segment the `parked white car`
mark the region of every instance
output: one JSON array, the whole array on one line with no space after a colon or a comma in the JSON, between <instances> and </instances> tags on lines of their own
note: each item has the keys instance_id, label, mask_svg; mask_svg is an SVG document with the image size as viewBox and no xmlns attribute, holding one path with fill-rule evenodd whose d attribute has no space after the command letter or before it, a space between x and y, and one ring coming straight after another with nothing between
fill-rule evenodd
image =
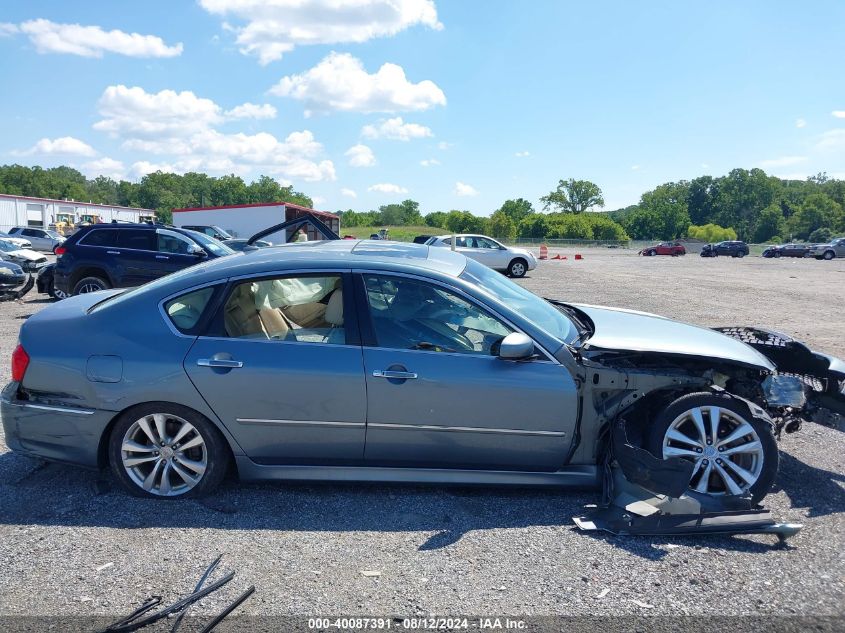
<instances>
[{"instance_id":1,"label":"parked white car","mask_svg":"<svg viewBox=\"0 0 845 633\"><path fill-rule=\"evenodd\" d=\"M452 240L455 239L454 250L489 267L507 274L513 277L523 277L527 272L536 268L537 260L533 253L526 249L506 246L494 239L486 236L471 234L432 236L425 245L452 248Z\"/></svg>"},{"instance_id":2,"label":"parked white car","mask_svg":"<svg viewBox=\"0 0 845 633\"><path fill-rule=\"evenodd\" d=\"M25 271L30 272L38 271L48 264L47 258L42 254L29 249L22 249L7 239L0 239L0 260L15 263L21 266Z\"/></svg>"},{"instance_id":3,"label":"parked white car","mask_svg":"<svg viewBox=\"0 0 845 633\"><path fill-rule=\"evenodd\" d=\"M22 227L18 226L9 230L9 235L30 241L32 250L54 252L56 247L64 243L65 238L53 230L30 227Z\"/></svg>"},{"instance_id":4,"label":"parked white car","mask_svg":"<svg viewBox=\"0 0 845 633\"><path fill-rule=\"evenodd\" d=\"M15 237L4 232L0 232L0 240L4 240L10 242L19 248L32 249L32 245L30 241L26 239Z\"/></svg>"}]
</instances>

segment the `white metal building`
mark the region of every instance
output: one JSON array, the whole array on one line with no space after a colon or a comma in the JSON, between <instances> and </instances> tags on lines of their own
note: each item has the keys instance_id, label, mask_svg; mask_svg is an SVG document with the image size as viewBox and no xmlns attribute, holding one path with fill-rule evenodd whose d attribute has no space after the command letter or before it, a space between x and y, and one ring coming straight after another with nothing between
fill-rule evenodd
<instances>
[{"instance_id":1,"label":"white metal building","mask_svg":"<svg viewBox=\"0 0 845 633\"><path fill-rule=\"evenodd\" d=\"M0 194L0 231L4 232L15 226L25 226L43 228L48 228L60 221L60 215L74 224L82 222L101 222L108 223L114 220L134 222L151 221L155 218L155 210L73 201Z\"/></svg>"},{"instance_id":2,"label":"white metal building","mask_svg":"<svg viewBox=\"0 0 845 633\"><path fill-rule=\"evenodd\" d=\"M210 207L185 208L173 209L173 222L175 226L218 226L238 238L248 238L262 230L287 221L296 219L306 213L312 213L338 234L340 230L340 219L337 215L322 211L318 211L295 204L282 202L263 203ZM268 236L266 240L275 243L284 243L286 236L277 234ZM324 239L310 226L307 231L309 240Z\"/></svg>"}]
</instances>

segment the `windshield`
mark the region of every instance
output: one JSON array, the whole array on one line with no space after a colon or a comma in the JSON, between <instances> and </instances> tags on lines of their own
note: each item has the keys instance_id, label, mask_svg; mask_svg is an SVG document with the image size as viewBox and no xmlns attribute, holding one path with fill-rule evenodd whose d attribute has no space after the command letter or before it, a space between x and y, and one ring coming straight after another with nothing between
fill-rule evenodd
<instances>
[{"instance_id":1,"label":"windshield","mask_svg":"<svg viewBox=\"0 0 845 633\"><path fill-rule=\"evenodd\" d=\"M467 260L467 265L460 278L476 285L552 336L567 343L575 342L579 334L577 328L567 316L551 304L490 268L473 260Z\"/></svg>"},{"instance_id":2,"label":"windshield","mask_svg":"<svg viewBox=\"0 0 845 633\"><path fill-rule=\"evenodd\" d=\"M10 252L14 251L19 250L19 247L15 245L8 241L0 240L0 249L6 252Z\"/></svg>"},{"instance_id":3,"label":"windshield","mask_svg":"<svg viewBox=\"0 0 845 633\"><path fill-rule=\"evenodd\" d=\"M229 233L225 230L216 225L211 227L213 229L221 236L221 239L232 239L234 236Z\"/></svg>"},{"instance_id":4,"label":"windshield","mask_svg":"<svg viewBox=\"0 0 845 633\"><path fill-rule=\"evenodd\" d=\"M204 234L196 231L190 231L191 238L203 246L207 250L215 255L222 256L233 254L235 251L223 244L219 241Z\"/></svg>"}]
</instances>

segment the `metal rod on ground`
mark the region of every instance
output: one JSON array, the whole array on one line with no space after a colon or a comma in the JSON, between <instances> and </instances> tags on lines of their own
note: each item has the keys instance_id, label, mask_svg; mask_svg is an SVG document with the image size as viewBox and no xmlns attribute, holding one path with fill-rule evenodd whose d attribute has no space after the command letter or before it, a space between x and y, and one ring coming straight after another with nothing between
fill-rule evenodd
<instances>
[{"instance_id":1,"label":"metal rod on ground","mask_svg":"<svg viewBox=\"0 0 845 633\"><path fill-rule=\"evenodd\" d=\"M255 589L254 585L248 588L244 593L239 596L227 607L202 629L200 633L208 633L213 630L216 626L241 604L254 593Z\"/></svg>"},{"instance_id":2,"label":"metal rod on ground","mask_svg":"<svg viewBox=\"0 0 845 633\"><path fill-rule=\"evenodd\" d=\"M222 558L222 553L210 564L199 580L194 589L194 593L200 590L212 572L216 569ZM171 629L171 633L175 633L180 625L184 617L187 613L189 609L189 606L183 609L175 621Z\"/></svg>"}]
</instances>

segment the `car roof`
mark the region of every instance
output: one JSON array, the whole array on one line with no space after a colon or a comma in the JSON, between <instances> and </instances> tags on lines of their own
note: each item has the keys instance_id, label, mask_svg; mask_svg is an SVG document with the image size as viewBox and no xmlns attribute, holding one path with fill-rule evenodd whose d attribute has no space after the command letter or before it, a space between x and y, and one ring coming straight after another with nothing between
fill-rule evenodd
<instances>
[{"instance_id":1,"label":"car roof","mask_svg":"<svg viewBox=\"0 0 845 633\"><path fill-rule=\"evenodd\" d=\"M381 271L408 272L430 271L436 275L458 276L464 269L467 261L465 257L448 249L432 248L426 245L379 240L330 240L302 242L271 246L211 260L175 274L173 285L167 284L170 291L232 277L269 274L287 269L352 269L365 270L369 268Z\"/></svg>"}]
</instances>

